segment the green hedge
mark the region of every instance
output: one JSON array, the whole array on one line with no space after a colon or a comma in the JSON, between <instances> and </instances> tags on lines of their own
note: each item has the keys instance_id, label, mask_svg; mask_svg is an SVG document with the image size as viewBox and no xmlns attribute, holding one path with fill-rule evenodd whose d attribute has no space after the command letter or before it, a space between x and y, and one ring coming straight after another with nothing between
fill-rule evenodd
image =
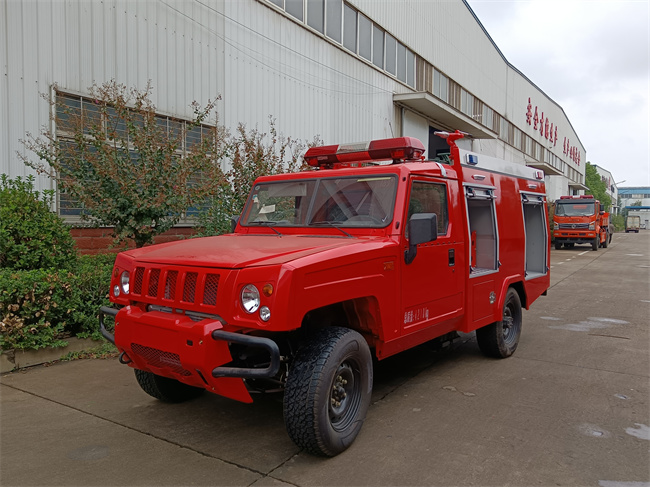
<instances>
[{"instance_id":1,"label":"green hedge","mask_svg":"<svg viewBox=\"0 0 650 487\"><path fill-rule=\"evenodd\" d=\"M38 192L34 190L34 177L10 179L3 173L0 177L0 268L20 270L29 270L66 267L74 262L76 258L75 244L68 227L56 214L50 211L54 195L51 191Z\"/></svg>"},{"instance_id":2,"label":"green hedge","mask_svg":"<svg viewBox=\"0 0 650 487\"><path fill-rule=\"evenodd\" d=\"M98 312L99 306L109 304L108 293L111 272L115 255L82 256L68 269L46 269L26 270L0 269L0 349L36 349L46 347L64 346L66 337L73 336L99 339Z\"/></svg>"}]
</instances>

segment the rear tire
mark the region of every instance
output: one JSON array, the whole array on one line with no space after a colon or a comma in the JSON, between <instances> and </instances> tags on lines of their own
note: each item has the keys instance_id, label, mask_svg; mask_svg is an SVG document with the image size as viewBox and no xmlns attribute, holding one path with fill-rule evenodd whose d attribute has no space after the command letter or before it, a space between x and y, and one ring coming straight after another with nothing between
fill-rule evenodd
<instances>
[{"instance_id":1,"label":"rear tire","mask_svg":"<svg viewBox=\"0 0 650 487\"><path fill-rule=\"evenodd\" d=\"M604 248L608 248L610 238L609 235L606 235L606 237L603 243L602 242L602 247Z\"/></svg>"},{"instance_id":2,"label":"rear tire","mask_svg":"<svg viewBox=\"0 0 650 487\"><path fill-rule=\"evenodd\" d=\"M364 338L356 331L340 327L328 327L318 331L305 346L300 349L289 372L284 397L284 415L287 432L296 445L315 455L334 456L348 448L356 438L362 426L370 403L373 379L372 360L370 351Z\"/></svg>"},{"instance_id":3,"label":"rear tire","mask_svg":"<svg viewBox=\"0 0 650 487\"><path fill-rule=\"evenodd\" d=\"M151 396L164 402L173 403L178 403L193 399L201 395L205 389L187 385L176 380L156 375L150 372L137 369L134 369L136 379L142 390Z\"/></svg>"},{"instance_id":4,"label":"rear tire","mask_svg":"<svg viewBox=\"0 0 650 487\"><path fill-rule=\"evenodd\" d=\"M518 345L522 328L522 315L521 302L518 293L511 287L507 293L503 310L503 319L499 321L478 329L476 331L477 342L482 353L488 357L501 358L506 358L512 355L515 351Z\"/></svg>"}]
</instances>

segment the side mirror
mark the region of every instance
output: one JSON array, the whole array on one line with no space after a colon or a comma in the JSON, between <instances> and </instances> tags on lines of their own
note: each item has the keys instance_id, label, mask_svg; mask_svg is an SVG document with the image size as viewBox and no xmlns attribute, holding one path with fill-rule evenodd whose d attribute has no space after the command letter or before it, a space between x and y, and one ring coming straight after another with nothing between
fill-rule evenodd
<instances>
[{"instance_id":1,"label":"side mirror","mask_svg":"<svg viewBox=\"0 0 650 487\"><path fill-rule=\"evenodd\" d=\"M238 215L236 216L231 216L231 232L229 233L234 233L238 223L240 217Z\"/></svg>"},{"instance_id":2,"label":"side mirror","mask_svg":"<svg viewBox=\"0 0 650 487\"><path fill-rule=\"evenodd\" d=\"M408 223L409 247L405 252L405 263L409 264L414 260L417 253L417 245L433 241L437 239L437 214L433 213L417 213L412 216Z\"/></svg>"}]
</instances>

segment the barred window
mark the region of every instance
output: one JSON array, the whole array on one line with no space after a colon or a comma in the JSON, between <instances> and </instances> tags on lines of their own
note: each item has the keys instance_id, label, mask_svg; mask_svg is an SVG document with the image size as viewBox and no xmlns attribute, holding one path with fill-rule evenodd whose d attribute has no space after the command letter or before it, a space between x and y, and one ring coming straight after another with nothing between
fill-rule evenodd
<instances>
[{"instance_id":1,"label":"barred window","mask_svg":"<svg viewBox=\"0 0 650 487\"><path fill-rule=\"evenodd\" d=\"M106 138L113 143L117 140L126 141L127 147L123 147L133 162L137 164L139 156L130 139L126 121L118 116L117 112L112 108L107 106L105 111L92 99L81 95L76 95L56 90L55 94L56 102L55 135L65 153L72 155L75 151L75 130L82 126L85 135L99 140ZM194 146L210 138L214 137L213 126L206 124L195 126L188 120L158 114L154 117L156 123L169 138L177 138L179 142L177 153L179 160ZM72 197L61 189L58 195L58 214L64 217L71 222L78 221L84 211L83 204ZM137 128L139 123L144 124L144 118L139 122L137 114L133 114L133 122ZM90 146L88 150L92 153L97 151Z\"/></svg>"}]
</instances>

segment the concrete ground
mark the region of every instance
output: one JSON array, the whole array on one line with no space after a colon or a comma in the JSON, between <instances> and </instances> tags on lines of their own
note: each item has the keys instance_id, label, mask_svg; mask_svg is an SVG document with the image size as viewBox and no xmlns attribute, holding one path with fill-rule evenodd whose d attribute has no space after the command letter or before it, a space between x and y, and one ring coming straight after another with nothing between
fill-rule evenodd
<instances>
[{"instance_id":1,"label":"concrete ground","mask_svg":"<svg viewBox=\"0 0 650 487\"><path fill-rule=\"evenodd\" d=\"M525 313L522 338L515 356L505 360L486 359L479 353L473 334L463 336L450 350L433 351L427 345L381 362L376 370L372 405L360 435L349 450L332 459L317 458L301 452L289 439L283 426L281 395L260 396L249 406L208 394L196 400L178 405L163 404L147 396L136 384L132 370L114 360L85 360L28 369L1 376L0 485L101 485L358 486L571 485L613 487L650 487L650 408L649 401L650 351L650 230L636 234L615 234L611 247L594 252L587 246L552 251L552 288Z\"/></svg>"}]
</instances>

